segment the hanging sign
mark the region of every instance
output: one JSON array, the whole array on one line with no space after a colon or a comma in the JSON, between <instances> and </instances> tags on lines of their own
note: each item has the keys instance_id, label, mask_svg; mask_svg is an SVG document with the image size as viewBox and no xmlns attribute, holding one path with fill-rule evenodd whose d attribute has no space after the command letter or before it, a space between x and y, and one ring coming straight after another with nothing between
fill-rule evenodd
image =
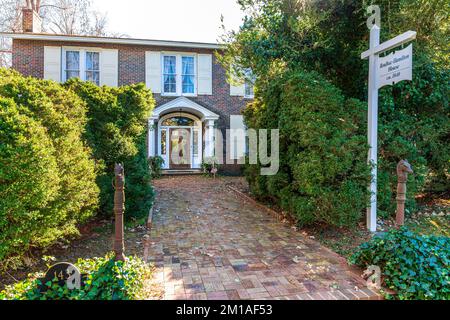
<instances>
[{"instance_id":1,"label":"hanging sign","mask_svg":"<svg viewBox=\"0 0 450 320\"><path fill-rule=\"evenodd\" d=\"M412 44L404 49L396 51L384 57L380 57L378 60L378 88L388 85L392 85L401 81L406 80L412 80Z\"/></svg>"}]
</instances>

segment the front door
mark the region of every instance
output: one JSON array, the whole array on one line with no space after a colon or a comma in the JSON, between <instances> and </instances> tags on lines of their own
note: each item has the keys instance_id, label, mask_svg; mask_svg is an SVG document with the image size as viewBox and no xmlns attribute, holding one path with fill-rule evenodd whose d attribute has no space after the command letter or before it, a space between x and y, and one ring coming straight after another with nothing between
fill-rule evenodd
<instances>
[{"instance_id":1,"label":"front door","mask_svg":"<svg viewBox=\"0 0 450 320\"><path fill-rule=\"evenodd\" d=\"M187 169L191 168L191 128L170 128L170 152L169 156L170 160L170 169Z\"/></svg>"}]
</instances>

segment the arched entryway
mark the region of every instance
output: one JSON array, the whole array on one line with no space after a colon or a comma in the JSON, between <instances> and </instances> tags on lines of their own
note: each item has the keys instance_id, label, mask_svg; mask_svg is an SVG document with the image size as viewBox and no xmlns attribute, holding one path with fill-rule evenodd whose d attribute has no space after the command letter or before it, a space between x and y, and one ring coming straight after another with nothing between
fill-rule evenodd
<instances>
[{"instance_id":1,"label":"arched entryway","mask_svg":"<svg viewBox=\"0 0 450 320\"><path fill-rule=\"evenodd\" d=\"M202 106L184 97L180 97L156 108L149 120L148 151L149 156L160 155L164 160L164 169L176 170L195 169L199 169L204 158L213 156L214 152L214 122L218 120L219 116Z\"/></svg>"}]
</instances>

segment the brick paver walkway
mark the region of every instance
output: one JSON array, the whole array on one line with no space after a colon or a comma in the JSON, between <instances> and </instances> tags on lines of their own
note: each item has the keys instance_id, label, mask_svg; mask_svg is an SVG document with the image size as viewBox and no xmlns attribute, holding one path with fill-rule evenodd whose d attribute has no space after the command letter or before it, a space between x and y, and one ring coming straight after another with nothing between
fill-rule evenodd
<instances>
[{"instance_id":1,"label":"brick paver walkway","mask_svg":"<svg viewBox=\"0 0 450 320\"><path fill-rule=\"evenodd\" d=\"M301 235L286 224L279 222L266 212L227 188L225 184L231 178L219 178L215 180L199 176L182 176L178 177L167 177L154 181L157 194L148 249L148 261L156 265L156 276L165 290L164 299L340 299L377 298L376 294L365 287L358 274L351 270L340 256L321 246L316 242Z\"/></svg>"}]
</instances>

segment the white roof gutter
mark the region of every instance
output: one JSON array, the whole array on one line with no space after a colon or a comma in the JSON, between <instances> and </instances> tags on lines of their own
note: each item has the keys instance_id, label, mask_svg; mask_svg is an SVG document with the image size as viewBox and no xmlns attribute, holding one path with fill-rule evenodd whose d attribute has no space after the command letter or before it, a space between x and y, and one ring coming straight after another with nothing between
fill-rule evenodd
<instances>
[{"instance_id":1,"label":"white roof gutter","mask_svg":"<svg viewBox=\"0 0 450 320\"><path fill-rule=\"evenodd\" d=\"M176 41L160 40L149 40L143 39L121 38L98 37L84 36L59 35L27 33L0 33L0 36L5 37L9 37L13 39L30 40L55 41L70 42L95 43L116 44L134 45L153 46L176 47L191 48L220 49L222 48L221 44Z\"/></svg>"}]
</instances>

